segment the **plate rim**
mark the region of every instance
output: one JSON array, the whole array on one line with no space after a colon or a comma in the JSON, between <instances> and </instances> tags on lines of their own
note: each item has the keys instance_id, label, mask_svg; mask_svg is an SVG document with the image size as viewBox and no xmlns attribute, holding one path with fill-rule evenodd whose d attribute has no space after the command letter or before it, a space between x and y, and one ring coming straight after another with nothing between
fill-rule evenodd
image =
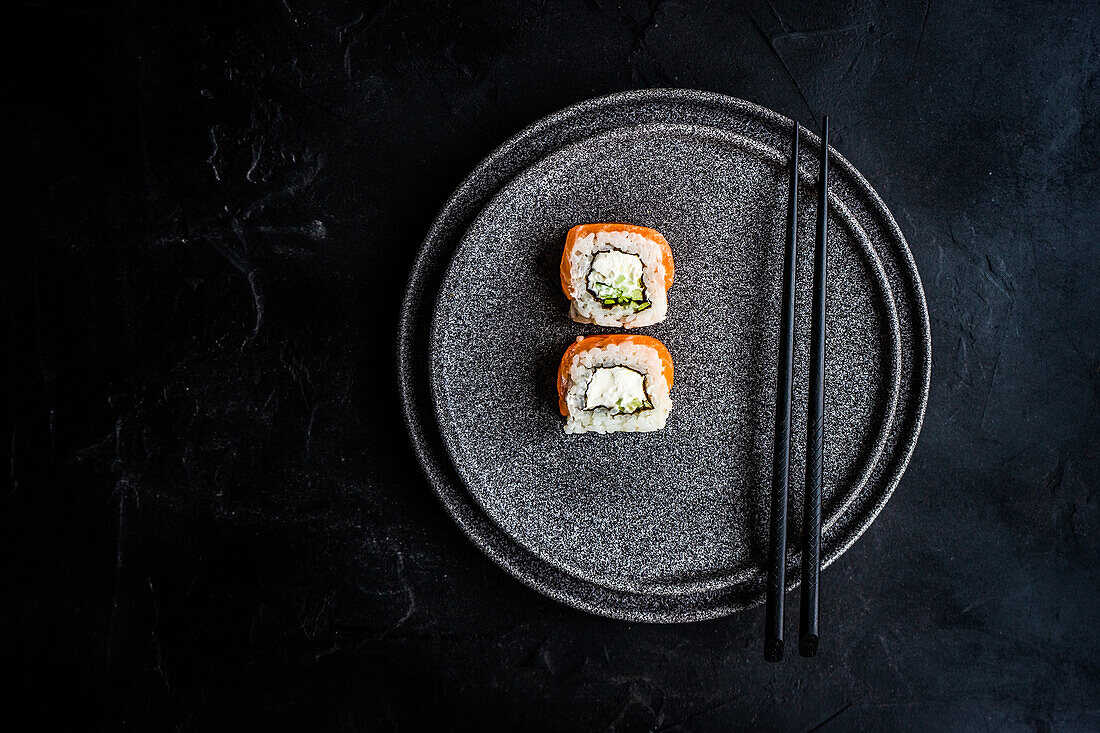
<instances>
[{"instance_id":1,"label":"plate rim","mask_svg":"<svg viewBox=\"0 0 1100 733\"><path fill-rule=\"evenodd\" d=\"M738 112L778 124L792 125L794 120L760 105L720 93L691 89L654 88L619 92L587 99L560 109L533 122L497 146L471 170L447 198L422 240L410 270L400 314L397 337L396 364L406 428L423 474L445 510L475 545L510 575L540 593L572 607L606 617L631 621L670 623L716 618L760 604L759 594L746 600L708 599L705 607L666 607L650 596L605 592L582 585L565 588L541 582L524 567L526 550L506 536L500 540L511 544L512 556L495 545L468 507L453 504L440 482L446 480L447 465L435 465L431 437L418 410L417 336L422 312L419 295L437 255L430 245L446 231L449 222L466 198L476 193L482 179L516 147L583 114L616 105L676 103L715 108L729 114ZM925 290L909 244L880 195L845 157L831 149L834 166L850 178L862 194L862 202L894 241L891 250L896 259L897 278L904 282L908 293L905 302L915 356L907 402L912 401L911 423L899 435L892 453L893 468L881 479L884 489L864 520L822 565L826 566L848 550L877 517L894 492L913 455L926 414L932 366L931 335ZM501 188L520 171L513 171L492 184ZM820 146L820 138L808 130L803 133L812 146ZM798 586L797 572L790 572L788 590ZM789 558L788 567L797 569L796 558ZM524 167L537 163L537 158L526 163Z\"/></svg>"}]
</instances>

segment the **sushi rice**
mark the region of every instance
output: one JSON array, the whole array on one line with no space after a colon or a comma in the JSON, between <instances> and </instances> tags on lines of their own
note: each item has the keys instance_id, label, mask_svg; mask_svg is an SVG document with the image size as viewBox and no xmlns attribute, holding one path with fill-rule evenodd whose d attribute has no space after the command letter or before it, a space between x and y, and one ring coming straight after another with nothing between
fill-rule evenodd
<instances>
[{"instance_id":1,"label":"sushi rice","mask_svg":"<svg viewBox=\"0 0 1100 733\"><path fill-rule=\"evenodd\" d=\"M576 351L562 367L563 387L562 398L563 410L566 414L565 433L597 432L606 433L622 431L647 432L663 429L672 408L669 382L666 378L665 366L658 350L643 341L648 337L636 337L615 343L604 343L594 348ZM641 375L645 393L635 398L631 395L611 406L604 404L596 405L589 392L598 380L609 381L607 370L625 368ZM633 385L632 380L615 380L629 390Z\"/></svg>"},{"instance_id":2,"label":"sushi rice","mask_svg":"<svg viewBox=\"0 0 1100 733\"><path fill-rule=\"evenodd\" d=\"M572 249L566 253L569 282L567 294L571 298L570 317L577 322L629 328L651 325L663 321L667 313L666 272L662 251L658 243L634 231L622 230L588 232L578 237Z\"/></svg>"}]
</instances>

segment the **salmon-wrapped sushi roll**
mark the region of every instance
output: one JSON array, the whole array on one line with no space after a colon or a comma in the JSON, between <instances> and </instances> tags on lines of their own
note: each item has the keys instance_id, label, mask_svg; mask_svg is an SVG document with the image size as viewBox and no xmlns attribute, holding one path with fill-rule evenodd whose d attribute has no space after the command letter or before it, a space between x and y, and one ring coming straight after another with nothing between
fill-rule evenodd
<instances>
[{"instance_id":1,"label":"salmon-wrapped sushi roll","mask_svg":"<svg viewBox=\"0 0 1100 733\"><path fill-rule=\"evenodd\" d=\"M574 321L612 327L631 328L655 324L665 319L668 307L667 292L674 280L674 264L671 250L665 238L654 229L621 223L597 223L574 226L568 233L560 267L560 278L563 291L571 301L570 316Z\"/></svg>"},{"instance_id":2,"label":"salmon-wrapped sushi roll","mask_svg":"<svg viewBox=\"0 0 1100 733\"><path fill-rule=\"evenodd\" d=\"M565 433L599 432L604 433L623 431L646 432L663 429L672 407L670 396L674 371L671 357L667 349L660 341L648 336L618 334L580 338L569 346L562 358L558 373L559 408L566 421L564 428Z\"/></svg>"}]
</instances>

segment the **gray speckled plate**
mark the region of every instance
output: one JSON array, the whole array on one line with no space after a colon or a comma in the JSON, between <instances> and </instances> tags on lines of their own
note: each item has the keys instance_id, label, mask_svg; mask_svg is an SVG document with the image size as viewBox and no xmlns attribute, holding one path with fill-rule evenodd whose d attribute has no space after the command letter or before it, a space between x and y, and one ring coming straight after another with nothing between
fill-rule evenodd
<instances>
[{"instance_id":1,"label":"gray speckled plate","mask_svg":"<svg viewBox=\"0 0 1100 733\"><path fill-rule=\"evenodd\" d=\"M791 122L742 101L699 92L652 90L593 100L546 119L506 143L473 173L437 219L414 270L402 320L401 375L407 420L426 471L448 511L488 554L526 583L573 605L610 616L651 621L676 621L711 617L756 604L762 597L774 392L778 289L785 197L784 150ZM926 398L929 350L923 294L905 242L878 197L846 161L838 157L832 200L827 407L824 556L831 562L869 525L898 481L915 441ZM561 352L578 335L604 330L569 322L556 270L566 230L576 222L620 220L656 227L668 237L678 264L667 321L640 331L661 339L671 349L677 368L673 415L659 433L566 436L557 413L554 375ZM803 159L801 293L808 292L815 152L812 137ZM804 405L808 302L799 297L796 399ZM792 521L800 517L801 491L792 491ZM804 442L804 424L796 419L795 446ZM795 461L792 488L800 486L801 466Z\"/></svg>"}]
</instances>

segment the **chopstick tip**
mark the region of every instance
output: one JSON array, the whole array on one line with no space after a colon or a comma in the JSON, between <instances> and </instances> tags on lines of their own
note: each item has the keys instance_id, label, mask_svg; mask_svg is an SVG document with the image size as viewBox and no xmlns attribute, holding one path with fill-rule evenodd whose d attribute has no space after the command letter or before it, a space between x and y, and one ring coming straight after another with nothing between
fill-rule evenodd
<instances>
[{"instance_id":1,"label":"chopstick tip","mask_svg":"<svg viewBox=\"0 0 1100 733\"><path fill-rule=\"evenodd\" d=\"M782 639L768 639L765 643L765 651L764 656L766 661L773 662L777 662L782 659L783 653L784 643Z\"/></svg>"},{"instance_id":2,"label":"chopstick tip","mask_svg":"<svg viewBox=\"0 0 1100 733\"><path fill-rule=\"evenodd\" d=\"M819 637L817 634L806 634L799 639L799 652L802 657L815 657L818 651Z\"/></svg>"}]
</instances>

